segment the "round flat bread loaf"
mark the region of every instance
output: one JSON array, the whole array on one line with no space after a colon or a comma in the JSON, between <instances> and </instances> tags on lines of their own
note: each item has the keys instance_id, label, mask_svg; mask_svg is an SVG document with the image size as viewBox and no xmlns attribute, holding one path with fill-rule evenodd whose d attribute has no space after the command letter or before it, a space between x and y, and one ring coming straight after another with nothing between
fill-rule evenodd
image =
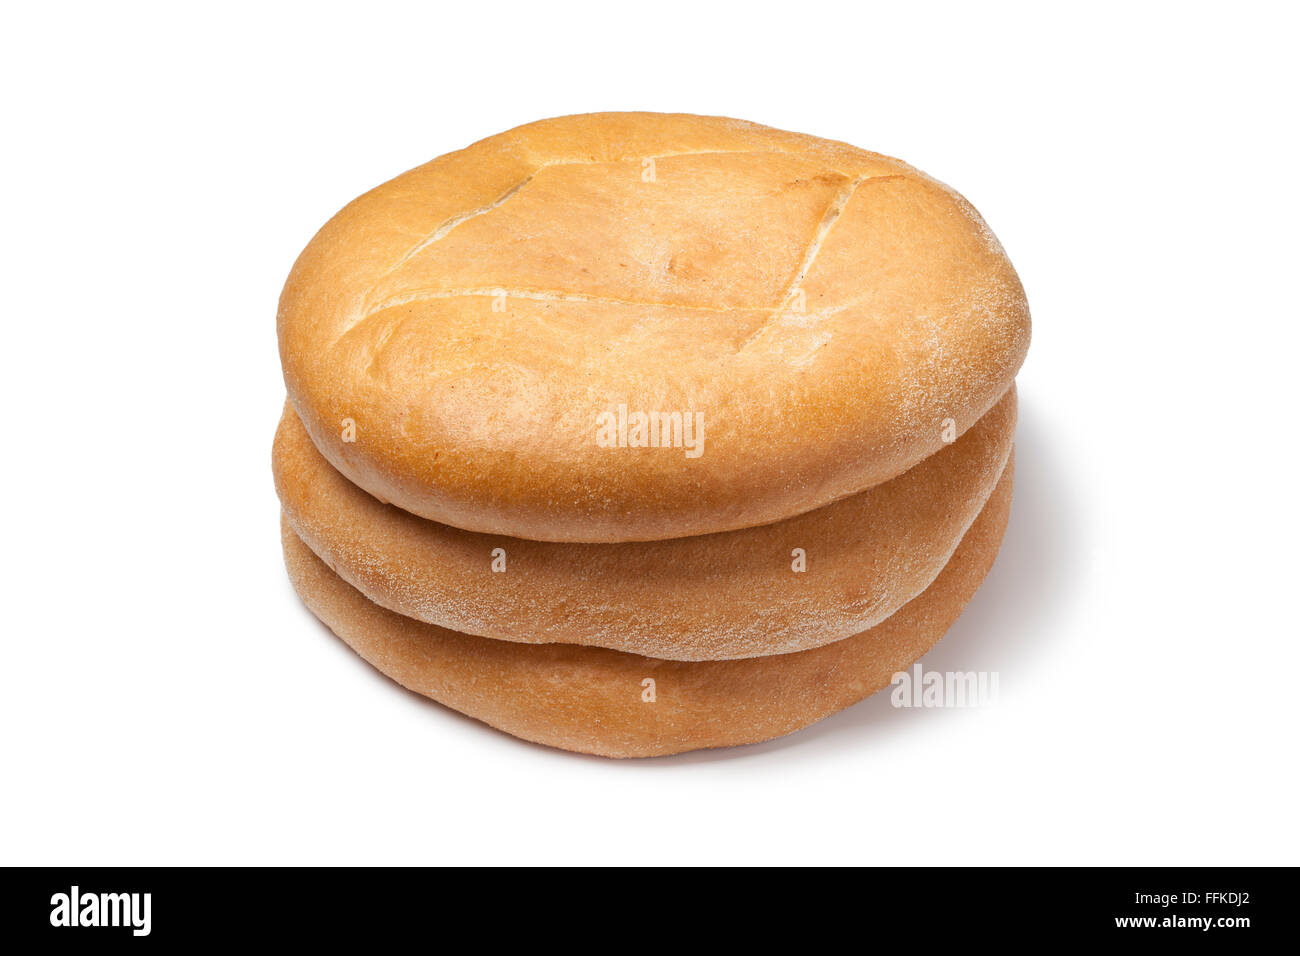
<instances>
[{"instance_id":1,"label":"round flat bread loaf","mask_svg":"<svg viewBox=\"0 0 1300 956\"><path fill-rule=\"evenodd\" d=\"M375 605L334 573L281 521L289 577L309 609L368 662L401 685L515 736L558 748L613 757L651 756L761 741L790 733L846 707L888 685L893 674L905 669L937 642L971 598L994 561L1008 518L1013 478L1013 461L941 575L927 590L872 630L816 649L781 656L729 661L687 662L662 661L606 649L553 644L529 645L464 635L399 615Z\"/></svg>"},{"instance_id":2,"label":"round flat bread loaf","mask_svg":"<svg viewBox=\"0 0 1300 956\"><path fill-rule=\"evenodd\" d=\"M295 532L347 582L389 610L464 633L519 642L593 645L671 660L722 660L806 650L865 631L894 613L935 579L992 492L1010 454L1016 418L1015 387L957 441L888 482L803 515L755 528L664 541L593 544L542 542L462 531L384 504L343 478L318 452L290 407L286 409L275 439L273 465L281 506Z\"/></svg>"},{"instance_id":3,"label":"round flat bread loaf","mask_svg":"<svg viewBox=\"0 0 1300 956\"><path fill-rule=\"evenodd\" d=\"M326 224L298 258L281 297L278 325L288 396L321 453L348 479L386 502L455 528L547 541L606 542L653 540L753 527L798 515L886 481L939 450L950 433L967 430L1006 393L1029 345L1030 320L1021 284L1003 250L976 210L956 192L900 161L837 143L723 118L634 113L572 116L522 126L421 166L356 199Z\"/></svg>"}]
</instances>

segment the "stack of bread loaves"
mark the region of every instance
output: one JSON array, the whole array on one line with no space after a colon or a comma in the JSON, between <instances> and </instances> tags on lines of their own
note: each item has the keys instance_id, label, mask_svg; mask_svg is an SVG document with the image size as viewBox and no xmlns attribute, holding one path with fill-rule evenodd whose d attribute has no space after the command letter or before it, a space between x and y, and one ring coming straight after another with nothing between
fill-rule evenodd
<instances>
[{"instance_id":1,"label":"stack of bread loaves","mask_svg":"<svg viewBox=\"0 0 1300 956\"><path fill-rule=\"evenodd\" d=\"M628 113L575 116L529 124L429 162L356 199L322 228L296 262L279 303L279 339L288 397L273 449L285 554L292 583L312 611L366 660L402 685L517 736L561 748L611 756L647 756L759 741L800 729L873 693L926 652L954 621L992 564L1009 514L1016 401L1013 380L1028 348L1030 320L1021 284L1000 245L974 208L953 190L898 160L824 140L717 117Z\"/></svg>"}]
</instances>

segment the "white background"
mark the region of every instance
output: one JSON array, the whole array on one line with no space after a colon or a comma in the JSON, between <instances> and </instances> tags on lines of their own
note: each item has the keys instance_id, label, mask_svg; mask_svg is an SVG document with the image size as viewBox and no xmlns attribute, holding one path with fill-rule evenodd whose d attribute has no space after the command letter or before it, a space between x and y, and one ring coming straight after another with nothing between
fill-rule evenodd
<instances>
[{"instance_id":1,"label":"white background","mask_svg":"<svg viewBox=\"0 0 1300 956\"><path fill-rule=\"evenodd\" d=\"M1295 15L1281 5L1018 7L669 2L642 4L215 5L205 14L177 5L22 5L0 29L3 112L3 655L0 676L0 862L46 864L731 862L1297 864L1296 383L1297 173ZM998 670L1001 699L985 710L894 710L883 694L806 731L765 745L651 761L611 762L520 743L388 684L313 620L290 589L282 566L268 452L283 398L273 321L279 288L298 251L333 212L356 194L432 157L534 118L612 108L728 114L895 154L961 189L985 215L1020 270L1035 317L1034 341L1022 375L1016 500L1002 556L968 612L924 663L931 668Z\"/></svg>"}]
</instances>

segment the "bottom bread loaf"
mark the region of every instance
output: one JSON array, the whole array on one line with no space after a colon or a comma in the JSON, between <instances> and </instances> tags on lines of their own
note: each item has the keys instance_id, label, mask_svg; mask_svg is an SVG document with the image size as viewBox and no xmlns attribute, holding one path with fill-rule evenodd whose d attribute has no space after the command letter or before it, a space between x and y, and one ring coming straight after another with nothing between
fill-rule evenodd
<instances>
[{"instance_id":1,"label":"bottom bread loaf","mask_svg":"<svg viewBox=\"0 0 1300 956\"><path fill-rule=\"evenodd\" d=\"M336 574L301 541L282 517L282 538L290 580L309 609L366 661L401 685L517 737L562 749L612 757L644 757L764 741L804 728L880 690L939 641L967 604L994 562L1006 526L1012 494L1014 459L1010 460L993 493L944 569L927 589L872 629L820 648L773 656L719 661L664 661L597 647L551 644L525 644L467 635L408 618L376 605Z\"/></svg>"}]
</instances>

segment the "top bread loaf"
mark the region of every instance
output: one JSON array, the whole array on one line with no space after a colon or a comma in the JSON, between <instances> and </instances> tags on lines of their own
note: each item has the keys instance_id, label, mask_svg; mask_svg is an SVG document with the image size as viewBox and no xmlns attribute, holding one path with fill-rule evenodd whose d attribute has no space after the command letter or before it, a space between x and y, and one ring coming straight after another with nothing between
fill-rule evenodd
<instances>
[{"instance_id":1,"label":"top bread loaf","mask_svg":"<svg viewBox=\"0 0 1300 956\"><path fill-rule=\"evenodd\" d=\"M1001 246L975 209L955 191L900 161L839 143L724 118L612 112L539 121L487 139L410 171L353 201L324 226L298 258L282 294L277 321L288 396L321 453L348 478L377 497L421 516L467 530L549 541L602 542L652 540L739 529L791 517L886 481L933 453L980 418L1009 388L1029 345L1030 321L1023 289Z\"/></svg>"}]
</instances>

